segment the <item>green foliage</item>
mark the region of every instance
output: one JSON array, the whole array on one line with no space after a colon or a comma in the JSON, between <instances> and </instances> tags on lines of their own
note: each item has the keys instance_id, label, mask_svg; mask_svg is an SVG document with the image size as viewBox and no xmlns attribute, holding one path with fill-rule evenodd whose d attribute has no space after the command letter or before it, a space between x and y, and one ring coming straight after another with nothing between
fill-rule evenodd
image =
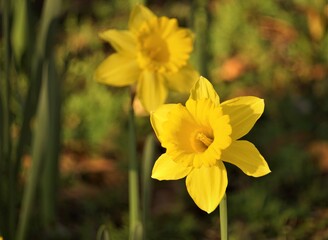
<instances>
[{"instance_id":1,"label":"green foliage","mask_svg":"<svg viewBox=\"0 0 328 240\"><path fill-rule=\"evenodd\" d=\"M327 88L326 78L327 48L327 37L324 8L324 1L295 1L283 2L271 0L262 2L254 1L224 1L218 5L217 9L214 13L214 18L211 30L212 53L215 59L211 64L212 80L218 82L223 80L240 82L244 85L262 87L262 91L272 91L293 93L298 92L300 85L308 84L319 89ZM225 92L234 92L237 83L229 85ZM234 75L229 74L229 66L237 71ZM236 60L234 65L228 65L230 59Z\"/></svg>"},{"instance_id":2,"label":"green foliage","mask_svg":"<svg viewBox=\"0 0 328 240\"><path fill-rule=\"evenodd\" d=\"M95 82L89 81L86 87L73 95L67 97L64 109L63 108L64 123L66 127L63 135L65 144L73 143L77 141L81 141L93 150L98 148L110 139L111 141L107 143L102 147L112 147L116 144L114 139L119 134L120 120L125 113L122 109L127 96L125 92L121 91L114 93Z\"/></svg>"},{"instance_id":3,"label":"green foliage","mask_svg":"<svg viewBox=\"0 0 328 240\"><path fill-rule=\"evenodd\" d=\"M87 18L79 21L74 15L69 15L65 22L65 31L68 40L66 44L59 46L57 57L65 74L62 85L63 87L63 100L64 102L62 111L63 119L63 140L65 144L78 151L107 151L117 147L117 142L113 139L117 138L120 133L121 124L126 114L125 106L128 99L127 91L123 89L110 89L94 81L93 76L96 66L105 58L104 54L99 51L101 47L101 42L93 27L93 23L91 19ZM96 4L104 4L100 2Z\"/></svg>"}]
</instances>

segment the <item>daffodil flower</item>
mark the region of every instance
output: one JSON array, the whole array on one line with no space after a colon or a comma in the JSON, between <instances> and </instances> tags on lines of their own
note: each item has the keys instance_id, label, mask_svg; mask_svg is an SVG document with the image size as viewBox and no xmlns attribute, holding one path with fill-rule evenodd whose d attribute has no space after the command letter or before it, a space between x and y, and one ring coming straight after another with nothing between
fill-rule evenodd
<instances>
[{"instance_id":1,"label":"daffodil flower","mask_svg":"<svg viewBox=\"0 0 328 240\"><path fill-rule=\"evenodd\" d=\"M131 13L129 21L129 30L122 31L111 29L100 34L100 37L112 45L116 52L108 57L100 64L95 73L95 79L102 83L115 86L126 86L136 83L136 90L137 96L147 111L154 110L165 102L168 92L168 88L180 92L188 92L191 88L198 77L197 73L188 62L190 54L193 48L193 35L189 30L179 27L176 19L170 19L166 17L158 17L147 8L141 5L136 5Z\"/></svg>"},{"instance_id":2,"label":"daffodil flower","mask_svg":"<svg viewBox=\"0 0 328 240\"><path fill-rule=\"evenodd\" d=\"M237 140L247 134L264 111L264 101L260 98L249 96L235 98L221 103L219 97L211 84L207 79L200 77L191 90L191 94L185 106L178 104L164 104L151 114L151 124L161 144L167 150L156 161L152 171L152 178L160 180L176 180L186 177L186 186L190 195L199 208L209 213L215 210L225 193L228 183L227 172L223 162L234 164L249 176L258 177L268 174L270 170L265 160L254 145L247 140Z\"/></svg>"}]
</instances>

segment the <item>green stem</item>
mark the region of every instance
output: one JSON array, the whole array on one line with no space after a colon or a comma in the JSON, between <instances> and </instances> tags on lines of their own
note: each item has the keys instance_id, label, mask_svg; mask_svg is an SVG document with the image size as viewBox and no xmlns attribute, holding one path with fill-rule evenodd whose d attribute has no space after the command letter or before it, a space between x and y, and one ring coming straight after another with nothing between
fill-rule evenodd
<instances>
[{"instance_id":1,"label":"green stem","mask_svg":"<svg viewBox=\"0 0 328 240\"><path fill-rule=\"evenodd\" d=\"M32 149L32 165L29 170L28 177L28 181L26 186L24 192L18 227L17 232L17 240L25 240L29 224L30 216L32 212L33 203L38 182L40 178L41 169L43 160L45 155L45 149L47 142L48 137L49 119L48 90L47 82L48 69L44 66L44 78L42 84L36 119L36 126L34 131L34 135Z\"/></svg>"},{"instance_id":2,"label":"green stem","mask_svg":"<svg viewBox=\"0 0 328 240\"><path fill-rule=\"evenodd\" d=\"M152 166L153 166L155 149L155 139L153 134L152 133L147 136L144 149L143 162L143 169L142 174L143 180L142 187L143 185L142 211L143 209L142 215L143 229L144 227L143 237L144 239L148 239L146 235L148 231L148 224L150 205L150 201L151 183L150 179Z\"/></svg>"},{"instance_id":3,"label":"green stem","mask_svg":"<svg viewBox=\"0 0 328 240\"><path fill-rule=\"evenodd\" d=\"M129 151L129 202L130 234L130 240L140 239L138 238L139 233L140 219L139 206L139 187L138 164L137 160L136 139L136 131L133 106L132 107L133 96L131 96L131 105L129 113Z\"/></svg>"},{"instance_id":4,"label":"green stem","mask_svg":"<svg viewBox=\"0 0 328 240\"><path fill-rule=\"evenodd\" d=\"M226 194L225 194L221 201L219 206L220 210L220 222L221 236L221 240L227 240L228 238L228 229L227 212L227 205Z\"/></svg>"}]
</instances>

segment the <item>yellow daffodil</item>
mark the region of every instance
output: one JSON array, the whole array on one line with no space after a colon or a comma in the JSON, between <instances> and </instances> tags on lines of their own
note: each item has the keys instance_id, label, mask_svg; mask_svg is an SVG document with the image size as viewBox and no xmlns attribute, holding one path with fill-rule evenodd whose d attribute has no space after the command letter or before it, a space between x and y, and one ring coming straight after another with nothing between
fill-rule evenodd
<instances>
[{"instance_id":1,"label":"yellow daffodil","mask_svg":"<svg viewBox=\"0 0 328 240\"><path fill-rule=\"evenodd\" d=\"M259 177L268 174L270 170L266 162L255 146L250 141L237 140L247 134L264 111L264 100L250 96L236 98L220 103L219 97L211 84L207 79L201 77L191 90L191 94L185 106L178 104L164 104L151 114L151 123L154 130L163 147L166 148L166 153L160 156L153 167L152 178L160 180L174 180L186 177L186 186L190 195L199 208L209 213L215 210L224 195L228 182L226 169L223 162L228 162L237 166L248 176Z\"/></svg>"},{"instance_id":2,"label":"yellow daffodil","mask_svg":"<svg viewBox=\"0 0 328 240\"><path fill-rule=\"evenodd\" d=\"M141 5L136 5L131 13L129 21L129 30L122 31L110 29L100 34L100 37L112 45L116 52L105 59L96 70L95 79L102 83L115 86L125 86L137 83L137 96L147 111L151 111L155 109L165 102L168 92L168 88L181 92L188 92L191 88L198 77L197 72L190 66L188 62L190 54L193 48L193 37L190 31L179 27L176 19L170 19L166 17L158 17L147 8Z\"/></svg>"}]
</instances>

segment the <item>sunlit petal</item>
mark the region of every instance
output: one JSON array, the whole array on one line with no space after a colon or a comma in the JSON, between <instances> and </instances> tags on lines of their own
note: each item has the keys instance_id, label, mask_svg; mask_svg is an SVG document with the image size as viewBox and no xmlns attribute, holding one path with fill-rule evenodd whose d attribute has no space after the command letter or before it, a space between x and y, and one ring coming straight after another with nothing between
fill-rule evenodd
<instances>
[{"instance_id":1,"label":"sunlit petal","mask_svg":"<svg viewBox=\"0 0 328 240\"><path fill-rule=\"evenodd\" d=\"M98 67L95 72L94 76L96 81L110 85L117 86L126 86L132 84L138 80L140 74L140 70L137 62L135 58L130 55L120 54L116 53L118 54L113 54L106 58Z\"/></svg>"},{"instance_id":2,"label":"sunlit petal","mask_svg":"<svg viewBox=\"0 0 328 240\"><path fill-rule=\"evenodd\" d=\"M163 147L167 148L170 152L172 151L168 149L170 144L173 148L173 152L172 157L176 157L182 153L186 155L189 153L193 153L194 149L192 140L194 135L195 130L197 126L194 120L191 115L184 106L180 104L176 104L176 106L173 111L170 112L168 120L163 124L163 128L165 128L165 131L163 131L162 138L163 139L162 144ZM183 158L179 158L183 161L186 160ZM186 162L190 162L190 158L189 160ZM173 159L176 161L176 158Z\"/></svg>"},{"instance_id":3,"label":"sunlit petal","mask_svg":"<svg viewBox=\"0 0 328 240\"><path fill-rule=\"evenodd\" d=\"M164 103L167 96L167 89L164 83L164 80L162 75L158 73L150 71L143 71L140 77L137 88L137 94L140 100L147 111L150 112L155 110L161 105Z\"/></svg>"},{"instance_id":4,"label":"sunlit petal","mask_svg":"<svg viewBox=\"0 0 328 240\"><path fill-rule=\"evenodd\" d=\"M209 99L210 99L217 105L219 105L220 101L218 94L217 94L212 85L206 78L202 77L200 77L191 90L190 95L191 93L190 98L194 100Z\"/></svg>"},{"instance_id":5,"label":"sunlit petal","mask_svg":"<svg viewBox=\"0 0 328 240\"><path fill-rule=\"evenodd\" d=\"M165 105L161 105L156 111L152 112L151 113L150 118L151 124L157 136L160 141L164 140L163 137L165 134L167 130L164 127L164 123L168 120L170 112L174 111L178 106L178 104L163 104Z\"/></svg>"},{"instance_id":6,"label":"sunlit petal","mask_svg":"<svg viewBox=\"0 0 328 240\"><path fill-rule=\"evenodd\" d=\"M214 103L211 100L207 99L203 99L196 101L190 98L189 98L187 102L186 103L186 107L188 110L192 115L197 123L204 126L209 126L209 116L210 116L213 111L214 113L216 107ZM217 112L219 112L219 108L220 109L218 106Z\"/></svg>"},{"instance_id":7,"label":"sunlit petal","mask_svg":"<svg viewBox=\"0 0 328 240\"><path fill-rule=\"evenodd\" d=\"M129 29L134 32L140 31L139 30L140 28L144 22L151 20L151 19L156 17L156 15L151 11L147 8L141 5L136 5L133 9L130 15L129 24Z\"/></svg>"},{"instance_id":8,"label":"sunlit petal","mask_svg":"<svg viewBox=\"0 0 328 240\"><path fill-rule=\"evenodd\" d=\"M125 51L130 52L130 53L135 55L136 49L136 41L133 35L130 31L123 31L115 30L111 29L103 32L98 35L104 40L110 43L116 51Z\"/></svg>"},{"instance_id":9,"label":"sunlit petal","mask_svg":"<svg viewBox=\"0 0 328 240\"><path fill-rule=\"evenodd\" d=\"M188 175L186 179L186 183L187 189L190 195L199 208L209 213L215 210L224 196L228 182L226 170L222 162L218 162L218 164L212 167L206 167L196 168L191 171Z\"/></svg>"},{"instance_id":10,"label":"sunlit petal","mask_svg":"<svg viewBox=\"0 0 328 240\"><path fill-rule=\"evenodd\" d=\"M185 167L185 166L174 161L172 159L168 154L162 154L156 161L152 171L152 176L150 177L160 180L175 180L183 178L190 172L192 168L190 167Z\"/></svg>"},{"instance_id":11,"label":"sunlit petal","mask_svg":"<svg viewBox=\"0 0 328 240\"><path fill-rule=\"evenodd\" d=\"M186 92L190 91L193 86L197 80L198 80L199 76L198 72L190 65L187 65L183 67L177 72L165 74L165 78L167 82L169 88L175 91L182 92Z\"/></svg>"},{"instance_id":12,"label":"sunlit petal","mask_svg":"<svg viewBox=\"0 0 328 240\"><path fill-rule=\"evenodd\" d=\"M231 144L227 149L222 152L221 160L222 160L233 164L240 168L245 174L255 177L259 177L267 174L271 172L266 161L253 144L247 141L243 141L239 140L241 141L236 141Z\"/></svg>"},{"instance_id":13,"label":"sunlit petal","mask_svg":"<svg viewBox=\"0 0 328 240\"><path fill-rule=\"evenodd\" d=\"M226 101L221 104L223 114L226 114L230 116L230 123L232 127L232 134L231 136L233 140L239 139L249 132L259 118L262 114L264 110L264 100L256 97L250 96L246 96L244 97L240 97L236 98Z\"/></svg>"}]
</instances>

